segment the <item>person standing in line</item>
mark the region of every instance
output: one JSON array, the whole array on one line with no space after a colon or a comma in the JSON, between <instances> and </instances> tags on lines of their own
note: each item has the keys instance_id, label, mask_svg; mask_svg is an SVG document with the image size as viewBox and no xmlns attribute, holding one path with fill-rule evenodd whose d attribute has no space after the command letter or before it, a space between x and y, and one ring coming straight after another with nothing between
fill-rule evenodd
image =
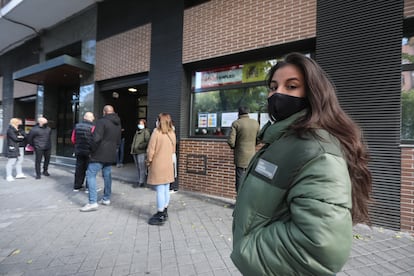
<instances>
[{"instance_id":1,"label":"person standing in line","mask_svg":"<svg viewBox=\"0 0 414 276\"><path fill-rule=\"evenodd\" d=\"M268 101L268 111L270 120L262 129L259 136L264 145L252 159L240 187L233 214L233 249L230 257L242 275L333 275L341 270L351 251L353 235L352 230L353 223L369 223L368 207L372 185L371 174L368 167L368 152L360 129L342 109L337 99L335 88L322 68L313 60L299 53L291 53L271 68L268 74L267 83L269 88Z\"/></svg>"},{"instance_id":2,"label":"person standing in line","mask_svg":"<svg viewBox=\"0 0 414 276\"><path fill-rule=\"evenodd\" d=\"M98 202L104 205L110 205L112 182L111 169L112 171L112 164L116 162L117 149L120 143L121 137L121 122L119 116L114 111L113 105L105 105L103 109L103 117L96 121L95 129L93 132L93 138L90 158L86 174L86 179L89 191L89 202L79 210L82 212L96 211L98 209L98 205L96 179L98 172L101 171L104 179L104 193L103 198Z\"/></svg>"},{"instance_id":3,"label":"person standing in line","mask_svg":"<svg viewBox=\"0 0 414 276\"><path fill-rule=\"evenodd\" d=\"M25 176L22 171L22 164L24 153L22 154L20 150L20 145L24 140L25 136L19 128L22 122L20 118L12 118L10 121L9 127L7 131L7 146L8 160L6 164L6 180L10 182L15 180L12 174L13 168L14 166L16 170L16 179L25 178Z\"/></svg>"},{"instance_id":4,"label":"person standing in line","mask_svg":"<svg viewBox=\"0 0 414 276\"><path fill-rule=\"evenodd\" d=\"M228 144L234 151L234 163L236 168L235 171L236 178L235 187L237 193L239 188L240 182L252 157L256 153L257 136L259 132L260 126L256 120L249 118L249 110L246 106L241 106L238 110L238 114L239 118L232 123L230 135L228 139Z\"/></svg>"},{"instance_id":5,"label":"person standing in line","mask_svg":"<svg viewBox=\"0 0 414 276\"><path fill-rule=\"evenodd\" d=\"M134 188L141 187L145 185L146 181L147 170L145 162L146 158L146 152L148 144L151 134L147 127L146 119L140 119L138 123L136 132L133 138L133 141L131 147L131 154L134 160L138 175L138 182L134 183L133 186Z\"/></svg>"},{"instance_id":6,"label":"person standing in line","mask_svg":"<svg viewBox=\"0 0 414 276\"><path fill-rule=\"evenodd\" d=\"M174 180L174 167L172 157L176 150L176 137L170 114L166 113L160 113L154 130L151 135L147 150L147 157L148 175L147 184L155 186L157 197L157 212L150 218L148 223L151 225L163 225L168 218L168 207L170 199L169 186Z\"/></svg>"},{"instance_id":7,"label":"person standing in line","mask_svg":"<svg viewBox=\"0 0 414 276\"><path fill-rule=\"evenodd\" d=\"M36 179L41 179L41 164L42 158L44 158L43 167L43 175L50 176L48 169L51 153L51 129L47 126L48 120L44 117L39 117L36 124L30 131L27 139L29 144L33 146L35 150L35 165Z\"/></svg>"},{"instance_id":8,"label":"person standing in line","mask_svg":"<svg viewBox=\"0 0 414 276\"><path fill-rule=\"evenodd\" d=\"M93 132L95 127L93 124L95 118L92 112L86 112L83 117L83 121L77 124L76 125L72 132L71 140L74 147L76 158L76 165L74 181L74 186L73 191L77 192L81 190L83 186L91 152L91 148L93 139ZM87 189L87 183L86 186Z\"/></svg>"}]
</instances>

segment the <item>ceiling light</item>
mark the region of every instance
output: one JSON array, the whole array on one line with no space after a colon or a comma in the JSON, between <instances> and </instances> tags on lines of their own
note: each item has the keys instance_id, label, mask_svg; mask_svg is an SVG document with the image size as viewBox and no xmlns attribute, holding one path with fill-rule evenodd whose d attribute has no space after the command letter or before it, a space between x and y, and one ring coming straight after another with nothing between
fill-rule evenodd
<instances>
[{"instance_id":1,"label":"ceiling light","mask_svg":"<svg viewBox=\"0 0 414 276\"><path fill-rule=\"evenodd\" d=\"M137 92L137 89L135 88L128 88L128 91L133 92Z\"/></svg>"}]
</instances>

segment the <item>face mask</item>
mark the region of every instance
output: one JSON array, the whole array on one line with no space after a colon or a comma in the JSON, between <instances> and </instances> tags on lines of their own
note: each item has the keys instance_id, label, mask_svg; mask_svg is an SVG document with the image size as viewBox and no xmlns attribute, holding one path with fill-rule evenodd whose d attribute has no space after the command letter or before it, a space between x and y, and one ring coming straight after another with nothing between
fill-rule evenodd
<instances>
[{"instance_id":1,"label":"face mask","mask_svg":"<svg viewBox=\"0 0 414 276\"><path fill-rule=\"evenodd\" d=\"M138 129L142 130L140 129L144 129L144 125L140 124L137 125Z\"/></svg>"},{"instance_id":2,"label":"face mask","mask_svg":"<svg viewBox=\"0 0 414 276\"><path fill-rule=\"evenodd\" d=\"M269 115L273 120L280 121L285 119L307 107L308 103L306 98L297 97L278 93L276 93L267 99L268 103L268 111Z\"/></svg>"}]
</instances>

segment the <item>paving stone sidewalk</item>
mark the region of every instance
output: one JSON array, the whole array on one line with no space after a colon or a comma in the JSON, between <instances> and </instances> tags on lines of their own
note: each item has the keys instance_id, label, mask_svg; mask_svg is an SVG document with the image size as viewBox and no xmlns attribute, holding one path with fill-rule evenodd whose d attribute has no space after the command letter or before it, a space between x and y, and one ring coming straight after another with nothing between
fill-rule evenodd
<instances>
[{"instance_id":1,"label":"paving stone sidewalk","mask_svg":"<svg viewBox=\"0 0 414 276\"><path fill-rule=\"evenodd\" d=\"M24 162L24 172L29 177L11 182L6 182L4 169L7 159L0 156L0 209L0 275L77 275L117 276L128 275L217 275L241 275L230 260L232 242L231 227L232 202L224 199L207 197L182 191L171 194L171 204L169 210L169 221L162 227L148 225L147 220L155 211L155 192L147 188L132 188L133 174L133 166L119 168L113 167L113 195L111 199L111 206L99 206L98 212L80 213L78 209L87 202L87 193L72 191L74 168L55 165L51 165L49 170L50 176L35 180L33 159L29 155ZM414 238L410 234L359 225L354 227L354 242L350 259L338 276L351 275L414 275ZM98 177L98 186L103 187L102 179Z\"/></svg>"}]
</instances>

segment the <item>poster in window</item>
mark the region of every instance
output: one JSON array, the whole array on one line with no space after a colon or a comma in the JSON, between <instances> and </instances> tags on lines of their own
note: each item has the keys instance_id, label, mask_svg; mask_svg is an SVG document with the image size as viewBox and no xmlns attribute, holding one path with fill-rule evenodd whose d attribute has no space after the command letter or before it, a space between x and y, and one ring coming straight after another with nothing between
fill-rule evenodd
<instances>
[{"instance_id":1,"label":"poster in window","mask_svg":"<svg viewBox=\"0 0 414 276\"><path fill-rule=\"evenodd\" d=\"M249 118L253 119L258 121L258 113L249 113L248 116L249 114Z\"/></svg>"},{"instance_id":2,"label":"poster in window","mask_svg":"<svg viewBox=\"0 0 414 276\"><path fill-rule=\"evenodd\" d=\"M227 113L222 113L222 119L221 117L222 127L231 127L232 122L238 119L238 112L231 112Z\"/></svg>"},{"instance_id":3,"label":"poster in window","mask_svg":"<svg viewBox=\"0 0 414 276\"><path fill-rule=\"evenodd\" d=\"M209 113L208 116L208 127L216 127L217 125L217 114L215 113Z\"/></svg>"},{"instance_id":4,"label":"poster in window","mask_svg":"<svg viewBox=\"0 0 414 276\"><path fill-rule=\"evenodd\" d=\"M262 128L270 119L268 113L260 113L260 128Z\"/></svg>"},{"instance_id":5,"label":"poster in window","mask_svg":"<svg viewBox=\"0 0 414 276\"><path fill-rule=\"evenodd\" d=\"M208 113L199 113L198 116L198 126L199 128L203 128L207 127L208 121Z\"/></svg>"},{"instance_id":6,"label":"poster in window","mask_svg":"<svg viewBox=\"0 0 414 276\"><path fill-rule=\"evenodd\" d=\"M243 83L256 82L265 80L266 74L266 72L268 68L269 67L268 62L264 61L265 62L258 62L245 64L243 65L242 74L242 81Z\"/></svg>"}]
</instances>

